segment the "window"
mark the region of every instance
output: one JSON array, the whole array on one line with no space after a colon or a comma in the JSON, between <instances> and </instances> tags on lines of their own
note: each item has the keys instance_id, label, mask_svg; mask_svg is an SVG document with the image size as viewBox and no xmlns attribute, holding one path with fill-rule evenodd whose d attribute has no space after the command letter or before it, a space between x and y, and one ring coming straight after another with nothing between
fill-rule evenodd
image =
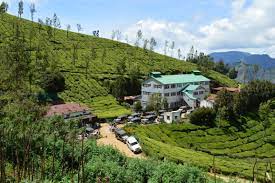
<instances>
[{"instance_id":1,"label":"window","mask_svg":"<svg viewBox=\"0 0 275 183\"><path fill-rule=\"evenodd\" d=\"M170 96L169 93L165 93L164 95L165 97L169 97Z\"/></svg>"},{"instance_id":2,"label":"window","mask_svg":"<svg viewBox=\"0 0 275 183\"><path fill-rule=\"evenodd\" d=\"M204 92L203 91L199 91L199 93L201 96Z\"/></svg>"},{"instance_id":3,"label":"window","mask_svg":"<svg viewBox=\"0 0 275 183\"><path fill-rule=\"evenodd\" d=\"M178 116L175 116L175 120L179 119L178 118Z\"/></svg>"},{"instance_id":4,"label":"window","mask_svg":"<svg viewBox=\"0 0 275 183\"><path fill-rule=\"evenodd\" d=\"M150 92L143 91L143 93L142 91L143 95L150 95Z\"/></svg>"},{"instance_id":5,"label":"window","mask_svg":"<svg viewBox=\"0 0 275 183\"><path fill-rule=\"evenodd\" d=\"M177 84L177 87L181 88L182 86L182 84Z\"/></svg>"},{"instance_id":6,"label":"window","mask_svg":"<svg viewBox=\"0 0 275 183\"><path fill-rule=\"evenodd\" d=\"M198 95L198 92L194 92L194 95Z\"/></svg>"},{"instance_id":7,"label":"window","mask_svg":"<svg viewBox=\"0 0 275 183\"><path fill-rule=\"evenodd\" d=\"M180 96L181 94L181 92L177 92L177 95Z\"/></svg>"},{"instance_id":8,"label":"window","mask_svg":"<svg viewBox=\"0 0 275 183\"><path fill-rule=\"evenodd\" d=\"M154 85L154 88L162 88L162 85Z\"/></svg>"},{"instance_id":9,"label":"window","mask_svg":"<svg viewBox=\"0 0 275 183\"><path fill-rule=\"evenodd\" d=\"M170 116L167 116L167 120L170 120Z\"/></svg>"},{"instance_id":10,"label":"window","mask_svg":"<svg viewBox=\"0 0 275 183\"><path fill-rule=\"evenodd\" d=\"M172 83L171 88L176 88L176 86L177 85L173 84Z\"/></svg>"},{"instance_id":11,"label":"window","mask_svg":"<svg viewBox=\"0 0 275 183\"><path fill-rule=\"evenodd\" d=\"M204 84L207 85L210 83L207 81L205 81Z\"/></svg>"},{"instance_id":12,"label":"window","mask_svg":"<svg viewBox=\"0 0 275 183\"><path fill-rule=\"evenodd\" d=\"M176 96L176 92L172 92L171 95L172 96Z\"/></svg>"},{"instance_id":13,"label":"window","mask_svg":"<svg viewBox=\"0 0 275 183\"><path fill-rule=\"evenodd\" d=\"M169 89L171 87L169 85L165 85L164 87L165 89Z\"/></svg>"},{"instance_id":14,"label":"window","mask_svg":"<svg viewBox=\"0 0 275 183\"><path fill-rule=\"evenodd\" d=\"M151 84L143 84L143 87L151 87Z\"/></svg>"}]
</instances>

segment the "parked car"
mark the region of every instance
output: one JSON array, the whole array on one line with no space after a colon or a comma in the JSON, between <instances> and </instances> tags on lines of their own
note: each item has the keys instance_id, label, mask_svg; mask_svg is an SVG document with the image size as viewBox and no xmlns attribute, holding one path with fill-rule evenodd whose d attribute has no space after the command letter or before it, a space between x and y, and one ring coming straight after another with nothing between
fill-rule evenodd
<instances>
[{"instance_id":1,"label":"parked car","mask_svg":"<svg viewBox=\"0 0 275 183\"><path fill-rule=\"evenodd\" d=\"M130 137L126 140L126 143L130 150L135 153L139 153L142 152L141 146L139 144L135 137L132 136Z\"/></svg>"},{"instance_id":2,"label":"parked car","mask_svg":"<svg viewBox=\"0 0 275 183\"><path fill-rule=\"evenodd\" d=\"M123 123L126 119L127 121L128 116L126 115L122 115L124 116L119 116L118 118L114 119L113 123L114 122L117 123Z\"/></svg>"},{"instance_id":3,"label":"parked car","mask_svg":"<svg viewBox=\"0 0 275 183\"><path fill-rule=\"evenodd\" d=\"M114 130L116 138L121 141L125 143L128 137L128 136L125 131L119 128L118 128Z\"/></svg>"},{"instance_id":4,"label":"parked car","mask_svg":"<svg viewBox=\"0 0 275 183\"><path fill-rule=\"evenodd\" d=\"M140 121L145 124L148 123L153 123L157 117L156 115L147 115L149 116L144 116L142 120Z\"/></svg>"},{"instance_id":5,"label":"parked car","mask_svg":"<svg viewBox=\"0 0 275 183\"><path fill-rule=\"evenodd\" d=\"M140 117L136 117L134 118L133 118L129 121L135 123L140 123L141 122L141 118Z\"/></svg>"},{"instance_id":6,"label":"parked car","mask_svg":"<svg viewBox=\"0 0 275 183\"><path fill-rule=\"evenodd\" d=\"M145 112L145 116L154 115L156 115L156 112Z\"/></svg>"},{"instance_id":7,"label":"parked car","mask_svg":"<svg viewBox=\"0 0 275 183\"><path fill-rule=\"evenodd\" d=\"M140 117L141 115L141 113L135 113L133 114L128 117L129 122L130 121L134 118Z\"/></svg>"}]
</instances>

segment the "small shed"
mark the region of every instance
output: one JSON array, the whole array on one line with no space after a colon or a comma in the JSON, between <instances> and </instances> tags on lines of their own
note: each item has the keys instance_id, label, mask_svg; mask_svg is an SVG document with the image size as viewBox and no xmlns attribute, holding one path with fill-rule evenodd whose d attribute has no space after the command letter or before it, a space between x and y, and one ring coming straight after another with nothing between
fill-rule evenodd
<instances>
[{"instance_id":1,"label":"small shed","mask_svg":"<svg viewBox=\"0 0 275 183\"><path fill-rule=\"evenodd\" d=\"M167 123L178 122L182 119L181 118L182 109L178 109L180 110L169 112L165 112L164 115L164 121Z\"/></svg>"}]
</instances>

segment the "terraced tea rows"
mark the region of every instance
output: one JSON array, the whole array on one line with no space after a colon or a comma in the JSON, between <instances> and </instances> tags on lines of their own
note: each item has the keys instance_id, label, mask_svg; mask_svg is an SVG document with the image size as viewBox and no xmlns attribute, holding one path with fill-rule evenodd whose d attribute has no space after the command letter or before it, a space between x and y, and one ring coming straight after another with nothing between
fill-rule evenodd
<instances>
[{"instance_id":1,"label":"terraced tea rows","mask_svg":"<svg viewBox=\"0 0 275 183\"><path fill-rule=\"evenodd\" d=\"M252 178L252 170L256 159L258 159L258 163L256 168L259 176L263 178L265 169L269 167L268 162L273 162L273 170L275 167L275 135L275 124L272 124L269 129L264 130L263 126L258 122L250 119L247 124L243 126L246 131L237 131L237 129L225 130L225 129L201 127L190 124L183 124L179 125L175 124L169 125L165 124L149 126L126 127L127 131L138 136L143 144L145 150L149 155L156 156L160 158L166 157L178 162L186 162L200 166L208 169L213 167L213 157L215 157L216 168L221 172L226 174L244 176L242 177Z\"/></svg>"}]
</instances>

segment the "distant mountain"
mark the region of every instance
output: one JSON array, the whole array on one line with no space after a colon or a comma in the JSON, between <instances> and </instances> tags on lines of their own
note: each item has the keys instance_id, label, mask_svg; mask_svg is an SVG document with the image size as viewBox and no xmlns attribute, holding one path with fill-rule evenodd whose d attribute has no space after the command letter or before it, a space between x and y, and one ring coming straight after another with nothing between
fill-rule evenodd
<instances>
[{"instance_id":1,"label":"distant mountain","mask_svg":"<svg viewBox=\"0 0 275 183\"><path fill-rule=\"evenodd\" d=\"M234 51L231 51L227 52L215 52L210 54L209 56L211 56L214 60L216 62L222 60L226 63L230 65L235 65L241 61L246 64L252 65L256 65L255 64L260 66L263 68L275 68L275 59L266 54L261 55L259 54L252 54L245 52Z\"/></svg>"}]
</instances>

